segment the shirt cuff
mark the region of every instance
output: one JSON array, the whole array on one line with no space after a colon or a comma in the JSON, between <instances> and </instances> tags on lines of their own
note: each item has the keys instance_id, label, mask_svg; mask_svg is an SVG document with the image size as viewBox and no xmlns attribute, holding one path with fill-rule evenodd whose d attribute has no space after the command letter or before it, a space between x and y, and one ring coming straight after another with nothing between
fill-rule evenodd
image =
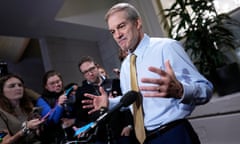
<instances>
[{"instance_id":1,"label":"shirt cuff","mask_svg":"<svg viewBox=\"0 0 240 144\"><path fill-rule=\"evenodd\" d=\"M184 85L183 83L183 95L181 99L181 102L185 104L192 104L193 96L192 95L194 90L194 86L188 85Z\"/></svg>"},{"instance_id":2,"label":"shirt cuff","mask_svg":"<svg viewBox=\"0 0 240 144\"><path fill-rule=\"evenodd\" d=\"M111 109L121 101L119 100L123 97L121 96L116 96L118 97L110 98L109 99L109 104L108 108Z\"/></svg>"}]
</instances>

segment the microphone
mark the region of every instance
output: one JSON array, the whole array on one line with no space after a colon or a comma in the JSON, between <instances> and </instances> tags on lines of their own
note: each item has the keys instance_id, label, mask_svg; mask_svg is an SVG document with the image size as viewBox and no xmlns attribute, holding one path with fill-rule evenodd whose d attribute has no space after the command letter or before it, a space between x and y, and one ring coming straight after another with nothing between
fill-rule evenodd
<instances>
[{"instance_id":1,"label":"microphone","mask_svg":"<svg viewBox=\"0 0 240 144\"><path fill-rule=\"evenodd\" d=\"M121 98L119 103L110 110L101 115L95 122L91 122L88 124L82 127L75 131L74 137L75 136L76 136L84 132L87 132L92 129L96 127L97 125L105 120L113 114L111 113L113 113L123 107L127 107L133 103L137 98L140 94L139 92L133 91L132 90L128 92Z\"/></svg>"}]
</instances>

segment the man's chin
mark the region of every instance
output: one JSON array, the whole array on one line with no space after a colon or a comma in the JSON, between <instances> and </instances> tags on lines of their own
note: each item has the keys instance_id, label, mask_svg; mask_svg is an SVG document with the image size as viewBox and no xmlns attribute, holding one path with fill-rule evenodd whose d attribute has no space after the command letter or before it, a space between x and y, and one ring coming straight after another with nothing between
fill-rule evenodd
<instances>
[{"instance_id":1,"label":"man's chin","mask_svg":"<svg viewBox=\"0 0 240 144\"><path fill-rule=\"evenodd\" d=\"M128 51L128 48L124 45L125 46L120 46L120 49L123 51Z\"/></svg>"},{"instance_id":2,"label":"man's chin","mask_svg":"<svg viewBox=\"0 0 240 144\"><path fill-rule=\"evenodd\" d=\"M124 43L118 43L118 44L121 49L122 50L126 50L127 48L126 44Z\"/></svg>"}]
</instances>

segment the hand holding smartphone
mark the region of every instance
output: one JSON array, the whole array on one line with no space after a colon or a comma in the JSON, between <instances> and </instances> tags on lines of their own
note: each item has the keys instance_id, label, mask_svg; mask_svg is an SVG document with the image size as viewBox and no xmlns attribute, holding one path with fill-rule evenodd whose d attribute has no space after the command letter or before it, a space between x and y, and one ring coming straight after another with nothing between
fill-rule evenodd
<instances>
[{"instance_id":1,"label":"hand holding smartphone","mask_svg":"<svg viewBox=\"0 0 240 144\"><path fill-rule=\"evenodd\" d=\"M41 119L41 120L45 120L50 116L51 112L48 112L48 113L44 115Z\"/></svg>"},{"instance_id":2,"label":"hand holding smartphone","mask_svg":"<svg viewBox=\"0 0 240 144\"><path fill-rule=\"evenodd\" d=\"M0 131L0 142L2 142L2 140L7 134L8 133L4 131Z\"/></svg>"}]
</instances>

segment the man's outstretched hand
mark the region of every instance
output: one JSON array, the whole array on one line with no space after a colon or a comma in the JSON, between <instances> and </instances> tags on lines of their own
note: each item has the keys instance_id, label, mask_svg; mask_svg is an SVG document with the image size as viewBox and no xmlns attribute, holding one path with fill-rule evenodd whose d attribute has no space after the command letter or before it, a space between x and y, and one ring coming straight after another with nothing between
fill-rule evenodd
<instances>
[{"instance_id":1,"label":"man's outstretched hand","mask_svg":"<svg viewBox=\"0 0 240 144\"><path fill-rule=\"evenodd\" d=\"M87 97L91 99L89 100L82 100L84 110L85 109L90 109L88 113L89 114L90 114L96 111L100 110L101 107L108 107L108 98L107 94L103 88L101 87L100 86L99 90L101 94L100 96L95 95L87 93L86 93L83 95Z\"/></svg>"}]
</instances>

